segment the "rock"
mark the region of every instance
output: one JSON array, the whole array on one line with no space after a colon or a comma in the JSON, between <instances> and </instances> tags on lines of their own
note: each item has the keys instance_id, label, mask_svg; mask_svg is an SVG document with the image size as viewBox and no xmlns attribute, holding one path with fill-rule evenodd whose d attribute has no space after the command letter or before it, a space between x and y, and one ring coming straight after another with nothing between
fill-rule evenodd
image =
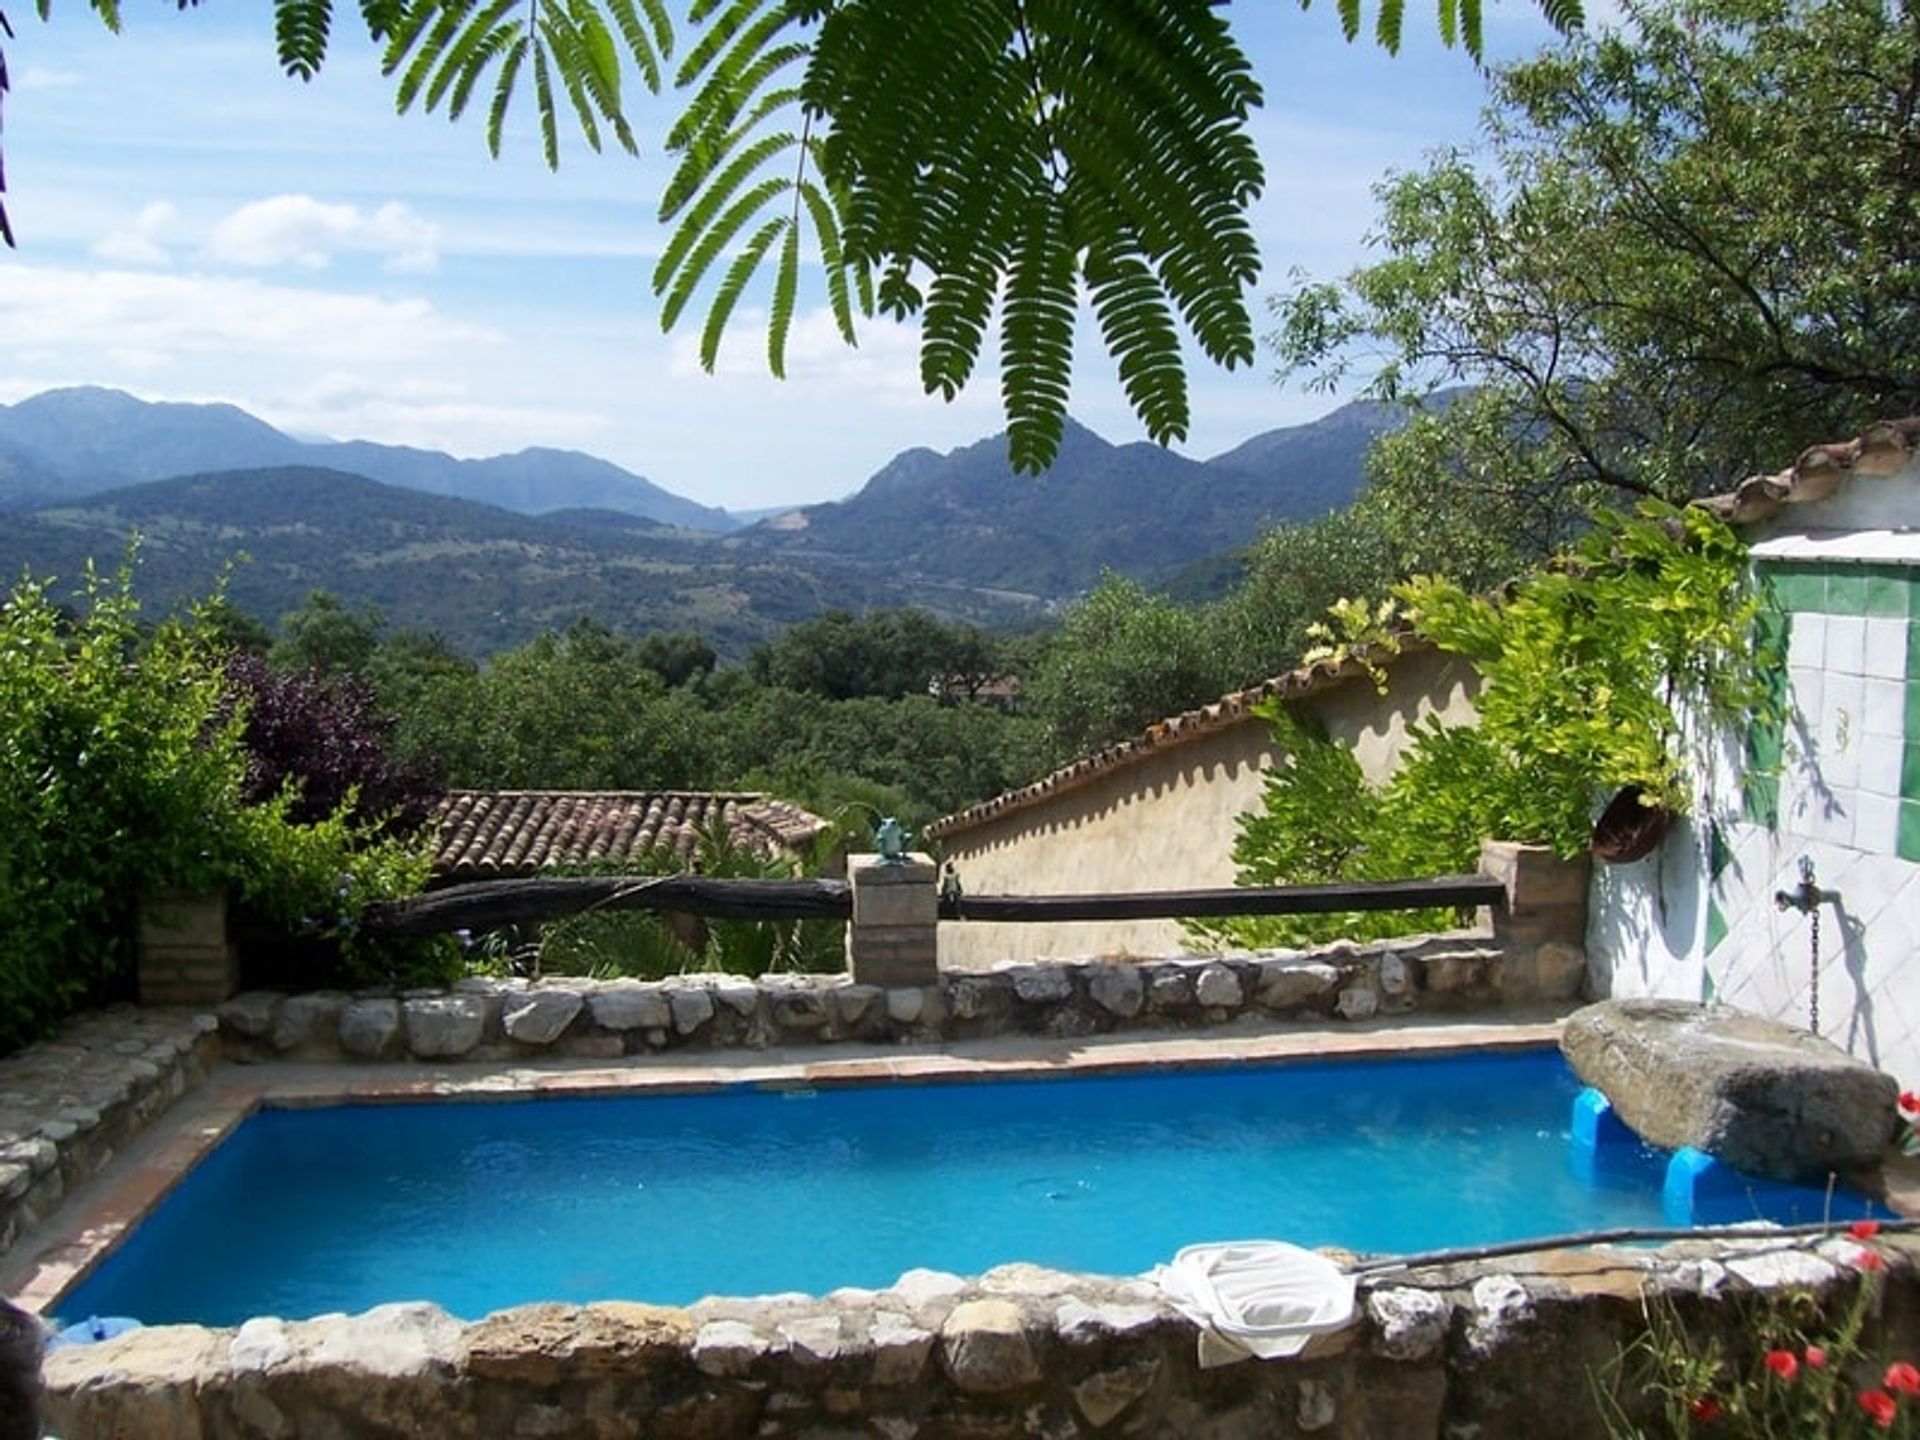
<instances>
[{"instance_id":1,"label":"rock","mask_svg":"<svg viewBox=\"0 0 1920 1440\"><path fill-rule=\"evenodd\" d=\"M1587 974L1586 956L1583 947L1563 942L1550 942L1539 945L1534 954L1533 967L1536 998L1566 1000L1579 996Z\"/></svg>"},{"instance_id":2,"label":"rock","mask_svg":"<svg viewBox=\"0 0 1920 1440\"><path fill-rule=\"evenodd\" d=\"M1388 953L1380 957L1377 973L1377 983L1383 996L1397 998L1406 994L1411 989L1411 977L1405 961L1398 954Z\"/></svg>"},{"instance_id":3,"label":"rock","mask_svg":"<svg viewBox=\"0 0 1920 1440\"><path fill-rule=\"evenodd\" d=\"M1817 1183L1831 1173L1876 1165L1895 1133L1897 1081L1804 1031L1724 1006L1665 1000L1619 1000L1590 1005L1567 1019L1560 1045L1580 1080L1604 1093L1621 1119L1647 1142L1669 1149L1691 1145L1740 1170L1769 1178Z\"/></svg>"},{"instance_id":4,"label":"rock","mask_svg":"<svg viewBox=\"0 0 1920 1440\"><path fill-rule=\"evenodd\" d=\"M551 1303L524 1306L491 1314L465 1331L464 1369L476 1376L543 1386L613 1377L634 1378L655 1365L669 1368L682 1363L696 1335L685 1310L623 1302L600 1302L582 1307Z\"/></svg>"},{"instance_id":5,"label":"rock","mask_svg":"<svg viewBox=\"0 0 1920 1440\"><path fill-rule=\"evenodd\" d=\"M455 1058L466 1054L477 1045L483 1032L487 1013L487 999L481 995L461 994L404 1001L403 1010L408 1049L419 1058Z\"/></svg>"},{"instance_id":6,"label":"rock","mask_svg":"<svg viewBox=\"0 0 1920 1440\"><path fill-rule=\"evenodd\" d=\"M915 1268L902 1274L890 1289L893 1294L901 1298L910 1308L917 1310L932 1302L956 1296L964 1290L966 1282L960 1277L950 1273L921 1268Z\"/></svg>"},{"instance_id":7,"label":"rock","mask_svg":"<svg viewBox=\"0 0 1920 1440\"><path fill-rule=\"evenodd\" d=\"M1011 972L1015 996L1023 1002L1041 1004L1058 1003L1072 998L1073 982L1070 974L1065 967L1057 965L1023 966Z\"/></svg>"},{"instance_id":8,"label":"rock","mask_svg":"<svg viewBox=\"0 0 1920 1440\"><path fill-rule=\"evenodd\" d=\"M272 1026L275 1009L285 997L276 992L248 991L233 997L219 1006L216 1013L221 1029L244 1038L260 1039L265 1037Z\"/></svg>"},{"instance_id":9,"label":"rock","mask_svg":"<svg viewBox=\"0 0 1920 1440\"><path fill-rule=\"evenodd\" d=\"M340 1048L346 1053L360 1059L385 1058L397 1048L401 1027L401 1005L396 999L358 999L346 1006L340 1013L338 1035Z\"/></svg>"},{"instance_id":10,"label":"rock","mask_svg":"<svg viewBox=\"0 0 1920 1440\"><path fill-rule=\"evenodd\" d=\"M743 1019L752 1020L759 1011L762 991L758 986L750 982L731 980L723 980L710 987L716 1004L727 1008Z\"/></svg>"},{"instance_id":11,"label":"rock","mask_svg":"<svg viewBox=\"0 0 1920 1440\"><path fill-rule=\"evenodd\" d=\"M1163 1321L1167 1316L1153 1304L1102 1303L1090 1304L1075 1296L1066 1300L1055 1309L1053 1325L1062 1338L1070 1344L1094 1343L1112 1337L1131 1337L1144 1333Z\"/></svg>"},{"instance_id":12,"label":"rock","mask_svg":"<svg viewBox=\"0 0 1920 1440\"><path fill-rule=\"evenodd\" d=\"M694 1339L692 1356L696 1366L702 1373L719 1378L731 1378L747 1375L769 1349L768 1342L744 1321L716 1320L701 1326Z\"/></svg>"},{"instance_id":13,"label":"rock","mask_svg":"<svg viewBox=\"0 0 1920 1440\"><path fill-rule=\"evenodd\" d=\"M881 987L863 984L850 984L835 988L831 993L842 1024L851 1027L857 1026L864 1020L884 991Z\"/></svg>"},{"instance_id":14,"label":"rock","mask_svg":"<svg viewBox=\"0 0 1920 1440\"><path fill-rule=\"evenodd\" d=\"M1280 1012L1289 1012L1323 998L1337 987L1341 978L1338 969L1323 962L1261 961L1256 992L1257 1001L1265 1009Z\"/></svg>"},{"instance_id":15,"label":"rock","mask_svg":"<svg viewBox=\"0 0 1920 1440\"><path fill-rule=\"evenodd\" d=\"M1095 1373L1075 1385L1072 1392L1076 1406L1085 1420L1096 1430L1104 1428L1137 1400L1151 1389L1160 1372L1161 1362L1156 1358L1147 1358L1113 1369Z\"/></svg>"},{"instance_id":16,"label":"rock","mask_svg":"<svg viewBox=\"0 0 1920 1440\"><path fill-rule=\"evenodd\" d=\"M871 1383L877 1386L904 1386L916 1384L922 1375L935 1338L931 1332L912 1323L905 1317L889 1312L881 1312L870 1327L869 1336L873 1349Z\"/></svg>"},{"instance_id":17,"label":"rock","mask_svg":"<svg viewBox=\"0 0 1920 1440\"><path fill-rule=\"evenodd\" d=\"M1177 966L1163 966L1155 969L1147 981L1148 1008L1156 1013L1183 1008L1193 1002L1193 977L1185 968Z\"/></svg>"},{"instance_id":18,"label":"rock","mask_svg":"<svg viewBox=\"0 0 1920 1440\"><path fill-rule=\"evenodd\" d=\"M897 1024L910 1025L918 1021L925 1007L925 991L919 987L899 987L886 990L886 1010L889 1018Z\"/></svg>"},{"instance_id":19,"label":"rock","mask_svg":"<svg viewBox=\"0 0 1920 1440\"><path fill-rule=\"evenodd\" d=\"M1238 1008L1244 1001L1244 991L1238 976L1225 964L1213 964L1205 967L1198 976L1195 985L1196 997L1203 1006L1221 1008Z\"/></svg>"},{"instance_id":20,"label":"rock","mask_svg":"<svg viewBox=\"0 0 1920 1440\"><path fill-rule=\"evenodd\" d=\"M276 1010L269 1035L269 1042L275 1050L283 1053L324 1047L328 1051L336 1049L340 1016L349 1003L349 997L341 993L320 991L289 996Z\"/></svg>"},{"instance_id":21,"label":"rock","mask_svg":"<svg viewBox=\"0 0 1920 1440\"><path fill-rule=\"evenodd\" d=\"M228 1348L227 1363L229 1369L238 1372L258 1372L268 1370L290 1358L294 1354L286 1322L277 1318L254 1318L243 1323L235 1334Z\"/></svg>"},{"instance_id":22,"label":"rock","mask_svg":"<svg viewBox=\"0 0 1920 1440\"><path fill-rule=\"evenodd\" d=\"M951 1381L961 1391L979 1394L998 1394L1033 1384L1042 1374L1026 1332L1024 1315L1019 1306L1007 1300L982 1299L962 1302L947 1317L940 1330L941 1360Z\"/></svg>"},{"instance_id":23,"label":"rock","mask_svg":"<svg viewBox=\"0 0 1920 1440\"><path fill-rule=\"evenodd\" d=\"M502 1023L507 1036L520 1043L545 1046L559 1038L582 1010L585 1002L580 994L565 990L538 990L506 1001L502 1014Z\"/></svg>"},{"instance_id":24,"label":"rock","mask_svg":"<svg viewBox=\"0 0 1920 1440\"><path fill-rule=\"evenodd\" d=\"M821 1030L827 1026L830 1018L824 996L818 990L795 988L784 988L771 994L769 1007L773 1022L783 1030L810 1031Z\"/></svg>"},{"instance_id":25,"label":"rock","mask_svg":"<svg viewBox=\"0 0 1920 1440\"><path fill-rule=\"evenodd\" d=\"M228 1343L227 1333L191 1326L156 1326L134 1331L96 1345L73 1346L47 1354L41 1369L49 1430L57 1434L151 1440L199 1440L204 1433L195 1388L179 1384L181 1376L195 1377L218 1370Z\"/></svg>"},{"instance_id":26,"label":"rock","mask_svg":"<svg viewBox=\"0 0 1920 1440\"><path fill-rule=\"evenodd\" d=\"M587 1001L594 1024L610 1030L663 1029L671 1023L671 1013L667 1000L658 989L634 984L617 984L596 991Z\"/></svg>"},{"instance_id":27,"label":"rock","mask_svg":"<svg viewBox=\"0 0 1920 1440\"><path fill-rule=\"evenodd\" d=\"M1335 1008L1340 1017L1350 1020L1364 1020L1372 1017L1379 1011L1380 999L1378 992L1369 984L1363 982L1348 985L1339 995Z\"/></svg>"},{"instance_id":28,"label":"rock","mask_svg":"<svg viewBox=\"0 0 1920 1440\"><path fill-rule=\"evenodd\" d=\"M1330 1426L1337 1417L1335 1397L1327 1386L1313 1380L1305 1380L1301 1384L1298 1394L1296 1409L1297 1426L1303 1433L1315 1433Z\"/></svg>"},{"instance_id":29,"label":"rock","mask_svg":"<svg viewBox=\"0 0 1920 1440\"><path fill-rule=\"evenodd\" d=\"M1145 984L1138 966L1127 963L1112 963L1091 966L1088 980L1088 995L1100 1008L1119 1018L1131 1018L1139 1014L1145 1000Z\"/></svg>"},{"instance_id":30,"label":"rock","mask_svg":"<svg viewBox=\"0 0 1920 1440\"><path fill-rule=\"evenodd\" d=\"M705 987L681 986L669 991L669 1004L674 1028L679 1034L689 1035L711 1020L716 1010L711 993Z\"/></svg>"},{"instance_id":31,"label":"rock","mask_svg":"<svg viewBox=\"0 0 1920 1440\"><path fill-rule=\"evenodd\" d=\"M1482 1277L1472 1285L1473 1306L1466 1329L1467 1346L1474 1355L1486 1356L1500 1348L1517 1328L1532 1320L1535 1312L1532 1298L1523 1285L1512 1275L1499 1274Z\"/></svg>"},{"instance_id":32,"label":"rock","mask_svg":"<svg viewBox=\"0 0 1920 1440\"><path fill-rule=\"evenodd\" d=\"M1444 1342L1451 1316L1450 1307L1441 1297L1428 1290L1395 1287L1373 1291L1368 1295L1366 1305L1368 1318L1378 1332L1373 1344L1375 1352L1388 1359L1399 1361L1420 1361L1434 1355Z\"/></svg>"},{"instance_id":33,"label":"rock","mask_svg":"<svg viewBox=\"0 0 1920 1440\"><path fill-rule=\"evenodd\" d=\"M837 1359L845 1349L838 1315L827 1314L809 1316L781 1323L778 1327L779 1334L786 1343L790 1354L802 1365L822 1365Z\"/></svg>"}]
</instances>

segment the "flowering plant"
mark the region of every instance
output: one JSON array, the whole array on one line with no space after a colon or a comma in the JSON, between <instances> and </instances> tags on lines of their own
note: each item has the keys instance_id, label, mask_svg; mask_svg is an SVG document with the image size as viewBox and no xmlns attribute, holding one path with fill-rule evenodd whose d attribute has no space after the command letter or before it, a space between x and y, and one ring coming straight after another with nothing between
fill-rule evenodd
<instances>
[{"instance_id":1,"label":"flowering plant","mask_svg":"<svg viewBox=\"0 0 1920 1440\"><path fill-rule=\"evenodd\" d=\"M1754 1308L1748 1330L1752 1344L1732 1346L1691 1334L1670 1302L1649 1304L1647 1329L1622 1352L1613 1390L1600 1392L1610 1435L1638 1440L1654 1437L1726 1437L1730 1440L1802 1440L1806 1437L1920 1437L1920 1368L1902 1359L1886 1365L1874 1359L1863 1337L1868 1321L1878 1312L1886 1260L1870 1243L1880 1229L1875 1221L1862 1221L1848 1227L1846 1234L1859 1244L1850 1258L1861 1278L1857 1293L1835 1320L1830 1318L1818 1297L1801 1291L1773 1298Z\"/></svg>"}]
</instances>

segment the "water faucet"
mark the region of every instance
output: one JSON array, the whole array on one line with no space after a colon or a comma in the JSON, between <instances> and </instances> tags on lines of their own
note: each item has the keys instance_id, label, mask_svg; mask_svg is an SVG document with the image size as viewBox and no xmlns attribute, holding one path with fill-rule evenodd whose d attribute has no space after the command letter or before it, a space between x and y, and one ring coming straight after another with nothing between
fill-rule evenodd
<instances>
[{"instance_id":1,"label":"water faucet","mask_svg":"<svg viewBox=\"0 0 1920 1440\"><path fill-rule=\"evenodd\" d=\"M1816 883L1814 863L1810 856L1803 855L1798 862L1800 882L1795 890L1776 890L1774 897L1776 908L1782 912L1791 909L1810 915L1822 902L1839 900L1837 892L1823 889Z\"/></svg>"}]
</instances>

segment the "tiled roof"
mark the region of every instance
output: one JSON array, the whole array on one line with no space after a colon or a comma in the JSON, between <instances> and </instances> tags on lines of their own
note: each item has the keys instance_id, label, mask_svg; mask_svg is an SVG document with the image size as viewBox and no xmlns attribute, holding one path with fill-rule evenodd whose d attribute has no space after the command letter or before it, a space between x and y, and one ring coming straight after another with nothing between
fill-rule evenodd
<instances>
[{"instance_id":1,"label":"tiled roof","mask_svg":"<svg viewBox=\"0 0 1920 1440\"><path fill-rule=\"evenodd\" d=\"M1029 785L1005 793L933 822L923 831L929 839L946 838L1079 787L1150 755L1252 719L1255 706L1269 699L1298 700L1366 674L1360 662L1322 660L1224 696L1215 702L1160 721L1136 736L1076 760ZM1412 654L1432 649L1431 642L1408 633L1400 639L1397 654ZM1390 665L1392 656L1384 650L1374 658Z\"/></svg>"},{"instance_id":2,"label":"tiled roof","mask_svg":"<svg viewBox=\"0 0 1920 1440\"><path fill-rule=\"evenodd\" d=\"M1734 526L1743 526L1771 518L1789 505L1825 500L1853 476L1883 478L1897 473L1907 465L1920 447L1920 416L1877 423L1852 440L1813 446L1802 452L1791 467L1774 474L1749 477L1728 493L1703 498L1696 503Z\"/></svg>"},{"instance_id":3,"label":"tiled roof","mask_svg":"<svg viewBox=\"0 0 1920 1440\"><path fill-rule=\"evenodd\" d=\"M551 867L637 862L663 848L685 862L696 853L700 835L722 823L735 842L762 854L804 851L827 827L826 821L796 806L760 794L671 791L466 791L450 791L436 810L437 841L434 868L439 876L466 879L521 876Z\"/></svg>"}]
</instances>

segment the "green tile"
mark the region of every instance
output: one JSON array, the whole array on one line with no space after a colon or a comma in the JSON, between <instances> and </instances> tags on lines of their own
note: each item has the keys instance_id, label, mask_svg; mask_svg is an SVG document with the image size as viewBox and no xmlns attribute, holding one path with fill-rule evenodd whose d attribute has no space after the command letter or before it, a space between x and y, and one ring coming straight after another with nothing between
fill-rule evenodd
<instances>
[{"instance_id":1,"label":"green tile","mask_svg":"<svg viewBox=\"0 0 1920 1440\"><path fill-rule=\"evenodd\" d=\"M1904 721L1904 736L1910 740L1920 740L1920 668L1909 662Z\"/></svg>"},{"instance_id":2,"label":"green tile","mask_svg":"<svg viewBox=\"0 0 1920 1440\"><path fill-rule=\"evenodd\" d=\"M1915 609L1914 618L1910 619L1908 627L1906 673L1909 680L1920 680L1920 608Z\"/></svg>"},{"instance_id":3,"label":"green tile","mask_svg":"<svg viewBox=\"0 0 1920 1440\"><path fill-rule=\"evenodd\" d=\"M1900 807L1896 853L1903 860L1920 862L1920 801L1902 800Z\"/></svg>"},{"instance_id":4,"label":"green tile","mask_svg":"<svg viewBox=\"0 0 1920 1440\"><path fill-rule=\"evenodd\" d=\"M1717 988L1711 974L1703 967L1702 971L1700 1000L1703 1004L1712 1002L1716 996Z\"/></svg>"},{"instance_id":5,"label":"green tile","mask_svg":"<svg viewBox=\"0 0 1920 1440\"><path fill-rule=\"evenodd\" d=\"M1909 615L1910 597L1913 586L1911 580L1904 571L1896 567L1872 567L1867 574L1866 614L1876 616L1905 617Z\"/></svg>"},{"instance_id":6,"label":"green tile","mask_svg":"<svg viewBox=\"0 0 1920 1440\"><path fill-rule=\"evenodd\" d=\"M1709 864L1710 878L1717 883L1732 862L1732 852L1723 827L1715 820L1709 823Z\"/></svg>"},{"instance_id":7,"label":"green tile","mask_svg":"<svg viewBox=\"0 0 1920 1440\"><path fill-rule=\"evenodd\" d=\"M1727 936L1729 929L1727 922L1717 902L1710 901L1707 914L1707 924L1705 946L1707 953L1711 953Z\"/></svg>"},{"instance_id":8,"label":"green tile","mask_svg":"<svg viewBox=\"0 0 1920 1440\"><path fill-rule=\"evenodd\" d=\"M1825 580L1825 608L1827 613L1843 615L1864 615L1867 608L1868 579L1856 566L1830 571Z\"/></svg>"},{"instance_id":9,"label":"green tile","mask_svg":"<svg viewBox=\"0 0 1920 1440\"><path fill-rule=\"evenodd\" d=\"M1757 725L1748 733L1747 754L1750 763L1755 769L1765 772L1777 771L1781 764L1783 749L1783 738L1780 727L1775 725Z\"/></svg>"},{"instance_id":10,"label":"green tile","mask_svg":"<svg viewBox=\"0 0 1920 1440\"><path fill-rule=\"evenodd\" d=\"M1777 776L1751 772L1742 781L1743 801L1747 818L1770 829L1776 829L1778 821L1780 783Z\"/></svg>"},{"instance_id":11,"label":"green tile","mask_svg":"<svg viewBox=\"0 0 1920 1440\"><path fill-rule=\"evenodd\" d=\"M1920 742L1910 738L1904 745L1900 793L1903 800L1920 801ZM1909 728L1908 735L1914 735L1914 731Z\"/></svg>"},{"instance_id":12,"label":"green tile","mask_svg":"<svg viewBox=\"0 0 1920 1440\"><path fill-rule=\"evenodd\" d=\"M1823 578L1816 573L1797 567L1780 567L1772 588L1782 609L1789 611L1819 611L1825 608L1825 586Z\"/></svg>"}]
</instances>

